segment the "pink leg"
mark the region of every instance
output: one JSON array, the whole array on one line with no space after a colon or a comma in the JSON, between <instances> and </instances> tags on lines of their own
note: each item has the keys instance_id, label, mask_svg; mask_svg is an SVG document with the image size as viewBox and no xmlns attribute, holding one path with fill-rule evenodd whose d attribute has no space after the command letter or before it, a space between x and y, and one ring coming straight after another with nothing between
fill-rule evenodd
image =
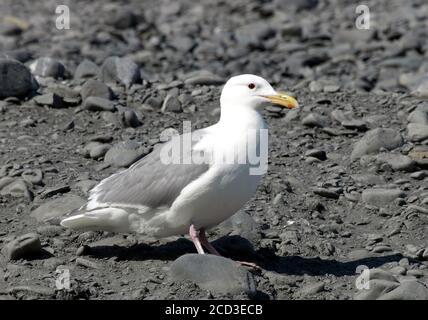
<instances>
[{"instance_id":1,"label":"pink leg","mask_svg":"<svg viewBox=\"0 0 428 320\"><path fill-rule=\"evenodd\" d=\"M212 254L216 255L221 256L218 251L214 248L208 240L205 233L205 229L201 228L199 232L199 236L200 244L201 244ZM235 261L238 263L243 266L252 267L250 268L260 269L260 267L256 264L251 262L239 261Z\"/></svg>"},{"instance_id":2,"label":"pink leg","mask_svg":"<svg viewBox=\"0 0 428 320\"><path fill-rule=\"evenodd\" d=\"M199 236L201 244L212 254L216 255L221 256L218 251L214 248L208 240L205 233L205 229L201 228L203 229L200 229Z\"/></svg>"},{"instance_id":3,"label":"pink leg","mask_svg":"<svg viewBox=\"0 0 428 320\"><path fill-rule=\"evenodd\" d=\"M193 224L192 224L189 229L189 234L199 254L205 254L199 238L199 235L195 228Z\"/></svg>"}]
</instances>

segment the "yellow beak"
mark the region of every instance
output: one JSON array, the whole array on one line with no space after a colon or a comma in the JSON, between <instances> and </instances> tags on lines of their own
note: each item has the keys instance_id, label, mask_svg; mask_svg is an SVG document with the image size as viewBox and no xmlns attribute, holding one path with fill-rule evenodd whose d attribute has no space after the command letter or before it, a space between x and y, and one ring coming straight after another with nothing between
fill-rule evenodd
<instances>
[{"instance_id":1,"label":"yellow beak","mask_svg":"<svg viewBox=\"0 0 428 320\"><path fill-rule=\"evenodd\" d=\"M264 96L269 99L271 103L282 106L289 109L294 109L298 107L299 105L296 99L284 93L278 92L278 93L274 95Z\"/></svg>"}]
</instances>

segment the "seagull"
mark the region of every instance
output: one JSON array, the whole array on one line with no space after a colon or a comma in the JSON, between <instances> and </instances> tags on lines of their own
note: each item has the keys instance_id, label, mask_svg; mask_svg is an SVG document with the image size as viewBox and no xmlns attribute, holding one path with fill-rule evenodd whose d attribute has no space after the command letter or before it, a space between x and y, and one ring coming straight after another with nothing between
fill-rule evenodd
<instances>
[{"instance_id":1,"label":"seagull","mask_svg":"<svg viewBox=\"0 0 428 320\"><path fill-rule=\"evenodd\" d=\"M295 98L274 90L266 80L256 75L244 74L229 78L222 90L220 100L220 119L216 124L202 129L173 136L169 141L159 145L150 153L126 169L104 179L90 191L87 203L60 222L62 226L81 231L92 230L144 234L159 238L188 233L199 254L205 254L205 250L212 254L219 255L218 251L211 245L206 236L205 231L217 225L234 214L248 202L255 193L263 175L267 170L253 170L267 167L267 155L264 159L255 156L267 150L267 139L263 139L267 130L267 126L260 112L265 105L274 104L290 109L298 108L298 104Z\"/></svg>"}]
</instances>

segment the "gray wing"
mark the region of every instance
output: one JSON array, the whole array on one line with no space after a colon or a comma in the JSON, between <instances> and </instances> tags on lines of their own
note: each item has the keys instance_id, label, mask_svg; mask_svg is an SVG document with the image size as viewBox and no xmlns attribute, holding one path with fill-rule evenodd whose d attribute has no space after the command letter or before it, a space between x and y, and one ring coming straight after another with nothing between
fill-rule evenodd
<instances>
[{"instance_id":1,"label":"gray wing","mask_svg":"<svg viewBox=\"0 0 428 320\"><path fill-rule=\"evenodd\" d=\"M180 194L181 190L204 173L209 169L209 164L183 164L182 159L193 152L198 139L202 138L204 133L201 129L192 133L192 134L200 137L195 141L191 141L191 148L184 153L183 142L186 135L175 136L168 142L157 147L149 154L135 163L129 168L105 179L91 191L90 200L94 198L100 203L109 203L144 206L154 208L166 206L170 206ZM179 163L166 164L161 160L162 148L166 147L166 150L177 150L178 144L182 150Z\"/></svg>"}]
</instances>

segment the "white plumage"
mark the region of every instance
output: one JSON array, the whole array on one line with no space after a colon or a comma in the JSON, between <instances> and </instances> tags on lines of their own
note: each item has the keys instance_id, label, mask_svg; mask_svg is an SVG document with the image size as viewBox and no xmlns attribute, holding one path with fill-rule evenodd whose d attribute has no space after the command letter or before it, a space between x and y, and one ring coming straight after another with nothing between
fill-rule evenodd
<instances>
[{"instance_id":1,"label":"white plumage","mask_svg":"<svg viewBox=\"0 0 428 320\"><path fill-rule=\"evenodd\" d=\"M242 75L231 78L222 90L221 101L221 116L219 122L212 126L193 132L199 138L191 145L190 154L202 154L211 160L207 163L184 163L165 164L162 157L162 148L167 147L171 148L183 142L187 135L175 137L164 146L160 147L128 169L106 178L91 190L88 203L80 209L78 214L66 218L60 223L66 227L82 230L104 230L118 232L137 232L159 237L183 234L190 230L190 235L200 253L204 253L202 245L212 253L218 253L206 240L204 231L220 223L235 213L254 195L263 175L252 173L250 169L268 163L253 163L248 155L259 155L266 141L260 139L267 127L259 111L260 107L268 103L275 103L290 108L297 107L297 102L292 98L283 94L279 94L262 78L252 75Z\"/></svg>"}]
</instances>

